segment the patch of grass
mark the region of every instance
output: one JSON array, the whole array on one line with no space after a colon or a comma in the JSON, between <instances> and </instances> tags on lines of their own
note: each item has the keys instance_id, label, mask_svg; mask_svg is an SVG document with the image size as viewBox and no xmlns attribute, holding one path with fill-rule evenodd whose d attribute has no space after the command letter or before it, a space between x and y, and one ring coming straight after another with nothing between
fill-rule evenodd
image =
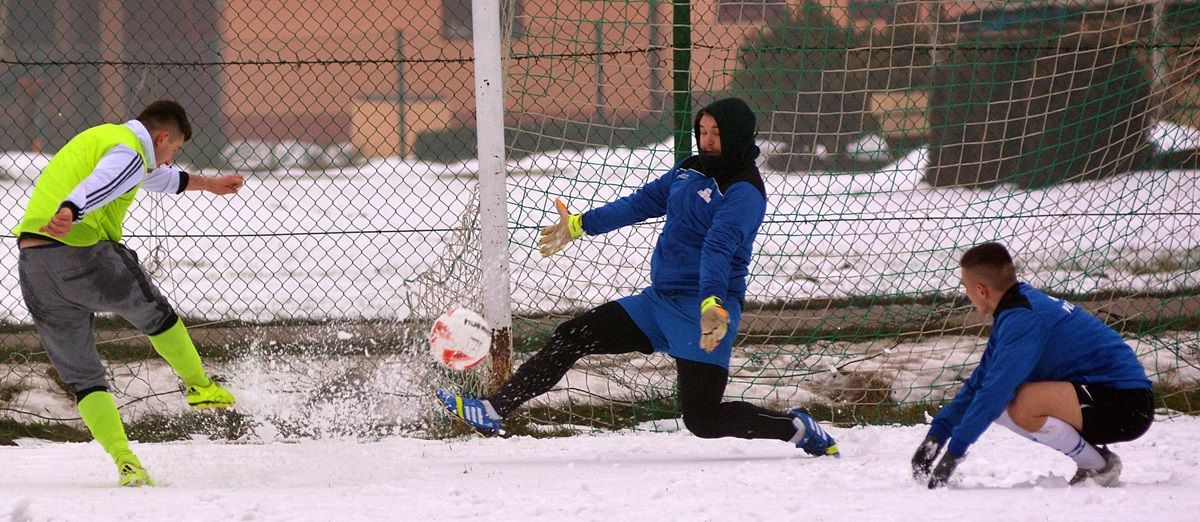
<instances>
[{"instance_id":1,"label":"patch of grass","mask_svg":"<svg viewBox=\"0 0 1200 522\"><path fill-rule=\"evenodd\" d=\"M1197 259L1189 251L1189 255L1182 259L1168 257L1156 258L1146 262L1129 266L1129 272L1134 275L1144 275L1166 273L1171 273L1183 271L1192 271L1196 269L1197 265Z\"/></svg>"},{"instance_id":2,"label":"patch of grass","mask_svg":"<svg viewBox=\"0 0 1200 522\"><path fill-rule=\"evenodd\" d=\"M1156 385L1153 389L1156 407L1164 407L1174 411L1180 412L1191 415L1195 415L1200 414L1200 387L1186 388L1175 386L1168 386Z\"/></svg>"},{"instance_id":3,"label":"patch of grass","mask_svg":"<svg viewBox=\"0 0 1200 522\"><path fill-rule=\"evenodd\" d=\"M191 439L196 434L219 440L237 440L252 432L254 424L250 417L230 410L211 410L207 411L192 411L179 415L149 415L125 426L130 440L145 442L165 442ZM73 442L86 442L94 438L86 430L59 423L45 423L23 424L10 419L0 419L0 439L33 438L52 441Z\"/></svg>"},{"instance_id":4,"label":"patch of grass","mask_svg":"<svg viewBox=\"0 0 1200 522\"><path fill-rule=\"evenodd\" d=\"M924 403L908 404L899 404L891 402L872 404L834 404L814 403L804 407L817 419L843 427L863 425L910 425L925 424L927 415L932 416L941 408L941 404Z\"/></svg>"},{"instance_id":5,"label":"patch of grass","mask_svg":"<svg viewBox=\"0 0 1200 522\"><path fill-rule=\"evenodd\" d=\"M41 423L27 424L19 423L11 419L0 419L0 439L34 438L46 440L70 442L86 442L92 440L92 436L87 431L62 424Z\"/></svg>"},{"instance_id":6,"label":"patch of grass","mask_svg":"<svg viewBox=\"0 0 1200 522\"><path fill-rule=\"evenodd\" d=\"M512 348L514 353L532 353L542 349L551 337L552 330L548 331L538 331L534 333L526 335L513 335L512 340Z\"/></svg>"},{"instance_id":7,"label":"patch of grass","mask_svg":"<svg viewBox=\"0 0 1200 522\"><path fill-rule=\"evenodd\" d=\"M11 401L18 394L22 391L21 387L13 385L0 386L0 403L5 403Z\"/></svg>"},{"instance_id":8,"label":"patch of grass","mask_svg":"<svg viewBox=\"0 0 1200 522\"><path fill-rule=\"evenodd\" d=\"M641 423L654 420L678 418L681 414L676 402L673 398L634 402L607 402L600 404L571 404L550 407L542 406L523 408L506 420L502 437L525 436L536 438L566 437L578 434L578 427L585 427L597 430L618 430L631 428ZM451 438L474 435L474 431L463 422L445 417L434 420L435 425L428 428L427 433L431 438Z\"/></svg>"},{"instance_id":9,"label":"patch of grass","mask_svg":"<svg viewBox=\"0 0 1200 522\"><path fill-rule=\"evenodd\" d=\"M528 436L534 438L550 438L578 435L578 426L599 430L618 430L631 428L641 423L654 420L678 418L681 414L674 398L635 402L608 402L600 404L571 404L550 407L540 406L520 409L505 421L502 437ZM446 417L435 420L435 424L426 431L431 438L452 438L474 435L474 431L463 422Z\"/></svg>"},{"instance_id":10,"label":"patch of grass","mask_svg":"<svg viewBox=\"0 0 1200 522\"><path fill-rule=\"evenodd\" d=\"M164 442L190 439L194 435L201 435L218 440L237 440L251 433L256 424L251 417L233 410L214 409L198 411L189 411L182 414L172 415L155 414L145 416L125 426L130 439L145 442Z\"/></svg>"},{"instance_id":11,"label":"patch of grass","mask_svg":"<svg viewBox=\"0 0 1200 522\"><path fill-rule=\"evenodd\" d=\"M566 426L582 426L598 430L615 430L628 429L648 421L680 418L682 414L675 397L636 403L617 402L598 404L575 404L562 407L541 407L529 408L510 418L505 425L505 436L527 436L539 438L575 435L577 431ZM815 403L805 406L813 416L819 420L844 427L860 425L910 425L925 424L927 416L935 415L942 405L927 403L901 405L894 403L862 404L833 404ZM462 423L456 423L458 429L449 436L465 435L473 432Z\"/></svg>"},{"instance_id":12,"label":"patch of grass","mask_svg":"<svg viewBox=\"0 0 1200 522\"><path fill-rule=\"evenodd\" d=\"M1122 319L1118 322L1105 320L1108 324L1118 327L1118 331L1128 337L1138 337L1156 332L1173 331L1200 331L1200 316L1165 318L1157 320Z\"/></svg>"},{"instance_id":13,"label":"patch of grass","mask_svg":"<svg viewBox=\"0 0 1200 522\"><path fill-rule=\"evenodd\" d=\"M984 325L971 325L959 327L945 327L934 330L921 330L922 324L914 323L885 323L876 325L847 328L840 328L833 324L828 328L799 329L787 332L783 335L770 333L740 334L736 343L747 343L753 345L767 343L778 345L806 345L821 342L868 342L884 340L893 340L907 342L919 342L951 335L985 337L991 329Z\"/></svg>"},{"instance_id":14,"label":"patch of grass","mask_svg":"<svg viewBox=\"0 0 1200 522\"><path fill-rule=\"evenodd\" d=\"M570 404L553 407L537 407L527 408L521 416L526 418L531 423L583 426L596 429L616 430L627 429L648 421L677 418L682 414L675 397L635 402L616 401L599 404Z\"/></svg>"},{"instance_id":15,"label":"patch of grass","mask_svg":"<svg viewBox=\"0 0 1200 522\"><path fill-rule=\"evenodd\" d=\"M935 293L924 293L908 295L859 296L839 298L826 298L778 300L749 304L743 309L759 311L804 310L831 310L843 308L868 308L878 306L901 305L940 305L952 307L966 306L967 302L966 297L950 296Z\"/></svg>"},{"instance_id":16,"label":"patch of grass","mask_svg":"<svg viewBox=\"0 0 1200 522\"><path fill-rule=\"evenodd\" d=\"M43 363L50 363L45 351L39 347L36 351L23 347L0 347L0 362L6 363L17 364L36 362Z\"/></svg>"},{"instance_id":17,"label":"patch of grass","mask_svg":"<svg viewBox=\"0 0 1200 522\"><path fill-rule=\"evenodd\" d=\"M300 339L279 343L271 348L281 353L298 353L311 354L314 344L328 345L329 349L338 353L354 350L369 349L373 352L385 351L396 344L391 342L398 338L406 338L403 334L413 323L384 320L340 321L316 320L287 320L260 322L229 321L184 317L184 323L190 325L189 332L201 356L206 360L222 361L231 360L243 355L245 346L253 340L269 340L273 330L292 332L301 327L310 328L315 335L325 328L330 335L344 326L379 332L378 336L357 335L348 340L332 339ZM95 332L105 334L117 333L119 340L101 340L97 347L103 359L120 362L136 361L156 357L149 340L121 318L101 315L95 320ZM17 340L0 339L0 360L49 362L32 325L0 322L0 334L25 334ZM390 342L379 343L381 339Z\"/></svg>"},{"instance_id":18,"label":"patch of grass","mask_svg":"<svg viewBox=\"0 0 1200 522\"><path fill-rule=\"evenodd\" d=\"M0 321L0 334L22 333L27 332L34 332L36 331L32 324L16 323L6 321Z\"/></svg>"}]
</instances>

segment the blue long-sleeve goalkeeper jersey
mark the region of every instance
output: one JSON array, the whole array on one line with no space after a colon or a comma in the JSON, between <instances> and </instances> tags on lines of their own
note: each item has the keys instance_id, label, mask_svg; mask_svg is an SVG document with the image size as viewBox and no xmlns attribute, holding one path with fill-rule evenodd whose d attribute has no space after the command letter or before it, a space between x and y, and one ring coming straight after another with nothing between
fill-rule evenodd
<instances>
[{"instance_id":1,"label":"blue long-sleeve goalkeeper jersey","mask_svg":"<svg viewBox=\"0 0 1200 522\"><path fill-rule=\"evenodd\" d=\"M698 164L696 155L680 162L664 175L630 194L582 214L583 230L589 235L598 235L652 218L667 216L651 258L651 286L659 292L680 292L743 301L754 239L765 215L766 203L765 191L757 169L752 167L733 179L723 192L716 180L691 167Z\"/></svg>"},{"instance_id":2,"label":"blue long-sleeve goalkeeper jersey","mask_svg":"<svg viewBox=\"0 0 1200 522\"><path fill-rule=\"evenodd\" d=\"M1054 381L1101 385L1116 389L1148 389L1151 384L1131 347L1115 331L1081 308L1070 303L1047 295L1023 283L1019 283L1006 292L994 313L994 325L981 361L954 399L936 415L928 434L943 441L950 436L947 452L961 456L983 434L1014 398L1018 387L1025 382Z\"/></svg>"}]
</instances>

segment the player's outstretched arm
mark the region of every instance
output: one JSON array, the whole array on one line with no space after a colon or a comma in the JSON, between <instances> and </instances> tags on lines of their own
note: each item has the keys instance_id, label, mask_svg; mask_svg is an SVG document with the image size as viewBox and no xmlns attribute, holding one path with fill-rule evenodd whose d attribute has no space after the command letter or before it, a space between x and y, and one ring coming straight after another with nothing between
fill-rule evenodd
<instances>
[{"instance_id":1,"label":"player's outstretched arm","mask_svg":"<svg viewBox=\"0 0 1200 522\"><path fill-rule=\"evenodd\" d=\"M548 257L562 250L567 244L583 235L582 220L582 214L571 214L563 201L556 198L555 205L559 215L559 222L542 228L538 244L542 257Z\"/></svg>"},{"instance_id":2,"label":"player's outstretched arm","mask_svg":"<svg viewBox=\"0 0 1200 522\"><path fill-rule=\"evenodd\" d=\"M216 195L226 195L233 194L239 191L244 184L244 177L237 175L224 175L212 177L193 176L189 178L186 190L203 190Z\"/></svg>"}]
</instances>

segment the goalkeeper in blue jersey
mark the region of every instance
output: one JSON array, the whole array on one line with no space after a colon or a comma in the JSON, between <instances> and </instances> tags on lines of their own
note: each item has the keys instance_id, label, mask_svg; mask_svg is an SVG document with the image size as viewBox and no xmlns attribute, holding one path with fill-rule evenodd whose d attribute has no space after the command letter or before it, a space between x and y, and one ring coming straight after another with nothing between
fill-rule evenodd
<instances>
[{"instance_id":1,"label":"goalkeeper in blue jersey","mask_svg":"<svg viewBox=\"0 0 1200 522\"><path fill-rule=\"evenodd\" d=\"M812 455L838 455L836 443L803 408L780 414L743 401L723 402L733 341L739 324L754 240L765 215L766 191L755 161L758 156L754 113L742 99L730 98L717 101L699 111L693 126L700 154L683 160L661 176L627 196L581 214L571 214L559 200L560 222L543 229L539 247L545 258L584 235L598 235L658 217L667 216L651 260L651 285L640 293L595 308L560 325L542 350L521 366L505 386L485 398L464 397L438 389L438 395L449 410L485 434L497 433L505 417L529 400L550 390L581 357L594 354L665 353L676 359L678 390L684 424L694 435L704 438L734 437L787 440Z\"/></svg>"},{"instance_id":2,"label":"goalkeeper in blue jersey","mask_svg":"<svg viewBox=\"0 0 1200 522\"><path fill-rule=\"evenodd\" d=\"M980 314L991 314L994 320L987 346L979 364L953 400L934 417L928 434L912 458L913 475L933 488L944 486L968 449L993 422L1031 440L1048 446L1072 458L1079 468L1070 481L1071 486L1091 480L1104 487L1118 486L1122 465L1118 456L1103 445L1133 440L1143 435L1152 424L1154 411L1151 384L1131 347L1115 331L1076 305L1050 296L1018 281L1010 253L999 243L985 243L967 250L961 260L962 282L966 295ZM932 463L944 447L947 451L935 467Z\"/></svg>"}]
</instances>

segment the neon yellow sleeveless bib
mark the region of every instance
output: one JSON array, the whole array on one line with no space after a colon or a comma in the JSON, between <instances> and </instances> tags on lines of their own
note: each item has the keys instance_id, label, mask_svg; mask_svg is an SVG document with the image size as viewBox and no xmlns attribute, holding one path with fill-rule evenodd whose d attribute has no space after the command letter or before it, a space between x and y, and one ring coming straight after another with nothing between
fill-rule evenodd
<instances>
[{"instance_id":1,"label":"neon yellow sleeveless bib","mask_svg":"<svg viewBox=\"0 0 1200 522\"><path fill-rule=\"evenodd\" d=\"M103 155L116 145L123 144L137 152L146 168L151 168L145 164L146 158L142 144L131 128L121 124L103 124L86 130L72 138L51 160L37 180L23 218L13 230L15 236L25 233L46 235L38 230L46 225L69 195L94 169ZM123 235L123 220L140 187L140 183L129 191L103 206L85 213L83 220L73 225L71 231L64 237L56 239L68 245L81 247L93 245L101 241L120 241Z\"/></svg>"}]
</instances>

